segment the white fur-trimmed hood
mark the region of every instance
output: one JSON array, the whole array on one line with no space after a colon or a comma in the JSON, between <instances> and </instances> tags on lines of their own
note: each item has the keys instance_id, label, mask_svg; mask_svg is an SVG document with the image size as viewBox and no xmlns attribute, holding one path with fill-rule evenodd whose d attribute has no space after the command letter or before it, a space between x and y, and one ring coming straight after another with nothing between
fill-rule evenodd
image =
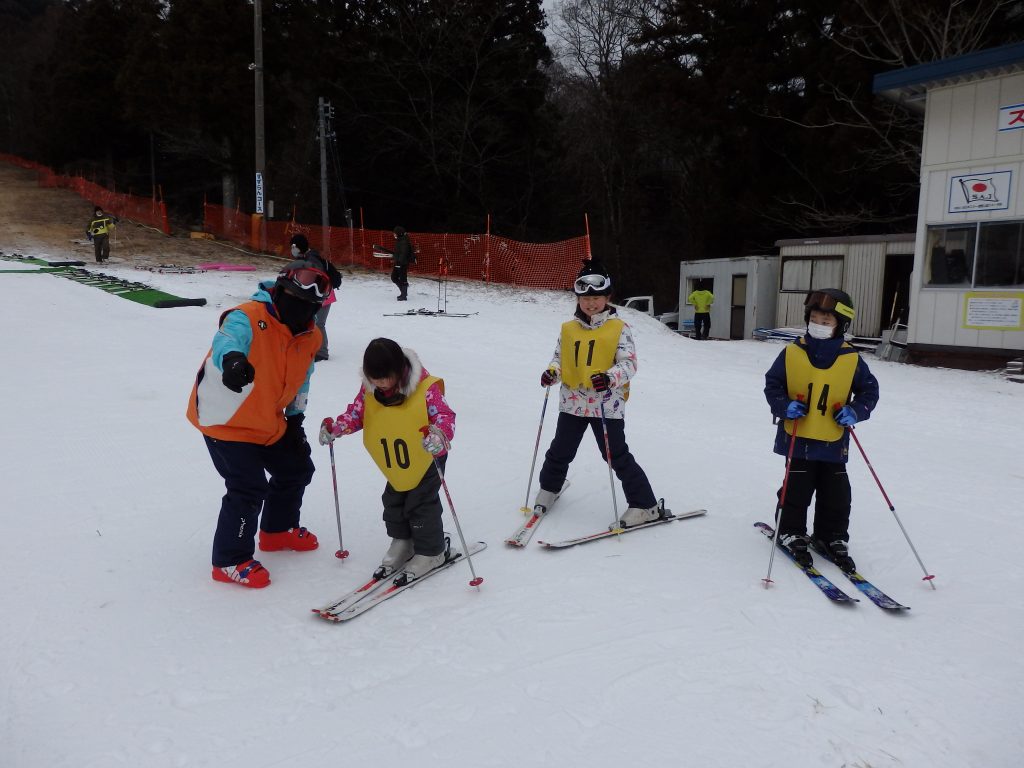
<instances>
[{"instance_id":1,"label":"white fur-trimmed hood","mask_svg":"<svg viewBox=\"0 0 1024 768\"><path fill-rule=\"evenodd\" d=\"M416 389L423 375L423 366L416 352L409 348L402 347L402 351L410 366L409 374L406 380L399 383L399 390L405 397L409 397ZM365 391L372 395L374 387L365 374L365 373L360 365L359 374Z\"/></svg>"}]
</instances>

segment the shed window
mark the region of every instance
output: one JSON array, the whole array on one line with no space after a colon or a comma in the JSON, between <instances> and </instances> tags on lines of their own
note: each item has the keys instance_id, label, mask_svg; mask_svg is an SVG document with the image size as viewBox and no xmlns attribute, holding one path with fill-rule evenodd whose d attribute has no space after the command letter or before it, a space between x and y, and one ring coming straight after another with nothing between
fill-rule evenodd
<instances>
[{"instance_id":1,"label":"shed window","mask_svg":"<svg viewBox=\"0 0 1024 768\"><path fill-rule=\"evenodd\" d=\"M813 289L837 288L842 286L843 270L843 258L839 256L813 256L811 257L783 257L781 265L781 291L805 293Z\"/></svg>"},{"instance_id":2,"label":"shed window","mask_svg":"<svg viewBox=\"0 0 1024 768\"><path fill-rule=\"evenodd\" d=\"M926 254L925 284L932 286L949 285L979 287L999 287L1024 285L1024 221L1011 222L982 222L965 226L945 227L929 227Z\"/></svg>"}]
</instances>

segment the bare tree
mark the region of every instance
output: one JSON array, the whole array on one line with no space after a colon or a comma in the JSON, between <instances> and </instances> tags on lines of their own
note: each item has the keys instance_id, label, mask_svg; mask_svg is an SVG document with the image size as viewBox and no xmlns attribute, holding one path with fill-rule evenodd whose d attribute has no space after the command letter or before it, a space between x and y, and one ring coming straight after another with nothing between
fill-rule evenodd
<instances>
[{"instance_id":1,"label":"bare tree","mask_svg":"<svg viewBox=\"0 0 1024 768\"><path fill-rule=\"evenodd\" d=\"M553 47L558 64L550 73L553 98L562 112L567 127L568 163L574 166L581 179L591 179L602 215L601 220L612 248L611 265L618 271L621 263L623 235L626 225L628 199L636 178L637 132L642 129L642 117L635 116L635 105L626 103L619 74L624 60L639 49L641 35L652 23L656 12L655 3L650 0L565 0L555 5L551 30L555 43Z\"/></svg>"}]
</instances>

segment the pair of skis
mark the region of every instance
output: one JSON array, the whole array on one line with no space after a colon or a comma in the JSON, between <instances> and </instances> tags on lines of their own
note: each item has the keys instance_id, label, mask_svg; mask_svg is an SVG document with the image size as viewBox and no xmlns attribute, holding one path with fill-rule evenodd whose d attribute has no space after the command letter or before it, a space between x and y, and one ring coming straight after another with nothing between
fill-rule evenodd
<instances>
[{"instance_id":1,"label":"pair of skis","mask_svg":"<svg viewBox=\"0 0 1024 768\"><path fill-rule=\"evenodd\" d=\"M706 514L706 509L698 509L676 514L664 509L664 499L658 502L663 511L663 516L656 520L626 528L607 529L592 533L555 542L538 541L539 546L549 549L563 549L655 526ZM509 546L522 549L528 544L540 523L549 511L539 513L535 510L530 516L505 542ZM568 480L562 489L552 502L552 506L568 486Z\"/></svg>"},{"instance_id":2,"label":"pair of skis","mask_svg":"<svg viewBox=\"0 0 1024 768\"><path fill-rule=\"evenodd\" d=\"M813 566L803 566L796 561L789 549L780 542L776 542L779 549L787 555L794 565L806 574L812 583L834 602L845 604L851 604L860 601L848 595ZM884 610L899 611L909 610L909 606L902 605L883 592L856 571L849 573L842 571L850 582L876 605ZM758 522L754 526L772 541L775 537L775 530L766 523ZM817 554L831 563L835 564L828 552L820 547L812 539L812 546Z\"/></svg>"},{"instance_id":3,"label":"pair of skis","mask_svg":"<svg viewBox=\"0 0 1024 768\"><path fill-rule=\"evenodd\" d=\"M416 579L400 585L393 582L400 572L394 572L379 579L374 578L326 606L311 610L321 618L333 622L348 621L366 612L389 599L463 560L464 556L462 552L452 551L448 559L442 564ZM470 557L487 548L485 542L475 542L469 546Z\"/></svg>"}]
</instances>

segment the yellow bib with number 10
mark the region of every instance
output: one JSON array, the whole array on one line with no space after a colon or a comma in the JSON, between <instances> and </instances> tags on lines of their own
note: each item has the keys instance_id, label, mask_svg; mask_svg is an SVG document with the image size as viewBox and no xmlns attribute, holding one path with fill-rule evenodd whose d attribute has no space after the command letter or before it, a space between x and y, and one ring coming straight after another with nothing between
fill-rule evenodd
<instances>
[{"instance_id":1,"label":"yellow bib with number 10","mask_svg":"<svg viewBox=\"0 0 1024 768\"><path fill-rule=\"evenodd\" d=\"M422 447L423 433L419 430L429 423L427 412L426 391L435 382L440 382L443 394L444 388L443 380L436 377L427 377L420 382L412 394L402 404L391 406L382 406L369 392L364 396L363 440L364 446L392 487L399 492L411 490L419 484L432 462L432 456Z\"/></svg>"}]
</instances>

